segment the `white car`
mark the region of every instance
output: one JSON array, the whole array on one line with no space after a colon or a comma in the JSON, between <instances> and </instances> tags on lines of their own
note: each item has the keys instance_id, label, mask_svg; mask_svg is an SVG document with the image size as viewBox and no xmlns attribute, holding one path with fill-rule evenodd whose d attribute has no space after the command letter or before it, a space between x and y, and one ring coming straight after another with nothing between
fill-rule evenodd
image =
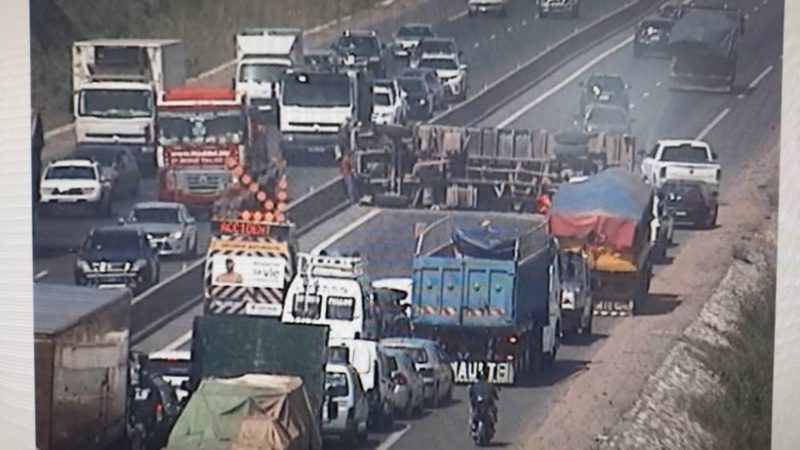
<instances>
[{"instance_id":1,"label":"white car","mask_svg":"<svg viewBox=\"0 0 800 450\"><path fill-rule=\"evenodd\" d=\"M386 348L386 353L393 385L393 391L394 397L393 402L396 412L407 418L413 415L418 415L422 413L424 409L425 397L425 385L421 375L416 370L413 359L408 351L397 348Z\"/></svg>"},{"instance_id":2,"label":"white car","mask_svg":"<svg viewBox=\"0 0 800 450\"><path fill-rule=\"evenodd\" d=\"M376 124L387 125L402 125L405 121L405 108L403 102L402 95L398 96L394 90L384 85L373 85L373 103L372 122Z\"/></svg>"},{"instance_id":3,"label":"white car","mask_svg":"<svg viewBox=\"0 0 800 450\"><path fill-rule=\"evenodd\" d=\"M470 18L480 13L495 13L503 16L507 16L508 4L508 0L468 0L468 14Z\"/></svg>"},{"instance_id":4,"label":"white car","mask_svg":"<svg viewBox=\"0 0 800 450\"><path fill-rule=\"evenodd\" d=\"M144 202L134 205L126 221L143 229L151 244L155 245L160 256L167 256L180 255L186 257L191 257L197 255L198 249L198 235L196 221L183 204L172 202Z\"/></svg>"},{"instance_id":5,"label":"white car","mask_svg":"<svg viewBox=\"0 0 800 450\"><path fill-rule=\"evenodd\" d=\"M323 417L322 432L324 436L335 436L345 440L349 444L362 443L366 441L368 434L367 424L369 410L366 396L358 374L349 363L330 363L326 364L325 385L325 400L323 406Z\"/></svg>"},{"instance_id":6,"label":"white car","mask_svg":"<svg viewBox=\"0 0 800 450\"><path fill-rule=\"evenodd\" d=\"M409 58L417 45L422 38L431 37L435 36L432 25L425 23L409 23L400 27L394 37L393 48L393 55L398 58Z\"/></svg>"},{"instance_id":7,"label":"white car","mask_svg":"<svg viewBox=\"0 0 800 450\"><path fill-rule=\"evenodd\" d=\"M112 186L110 181L104 176L98 163L89 160L77 159L69 159L51 163L45 170L42 176L40 184L40 204L51 207L74 206L87 206L91 208L99 215L110 215L112 211Z\"/></svg>"},{"instance_id":8,"label":"white car","mask_svg":"<svg viewBox=\"0 0 800 450\"><path fill-rule=\"evenodd\" d=\"M454 374L453 369L442 349L435 341L419 338L386 338L379 341L384 348L391 349L399 348L409 352L414 361L415 368L422 377L425 385L425 401L435 407L452 399L454 384Z\"/></svg>"},{"instance_id":9,"label":"white car","mask_svg":"<svg viewBox=\"0 0 800 450\"><path fill-rule=\"evenodd\" d=\"M461 63L458 55L436 54L425 54L420 59L418 63L419 68L434 70L441 83L445 88L445 100L449 102L458 102L466 99L467 91L467 66Z\"/></svg>"},{"instance_id":10,"label":"white car","mask_svg":"<svg viewBox=\"0 0 800 450\"><path fill-rule=\"evenodd\" d=\"M660 189L666 181L695 181L707 183L715 188L719 186L721 175L721 166L718 161L718 157L708 142L697 140L665 139L657 142L650 151L644 154L640 153L643 157L640 168L643 179L656 189Z\"/></svg>"}]
</instances>

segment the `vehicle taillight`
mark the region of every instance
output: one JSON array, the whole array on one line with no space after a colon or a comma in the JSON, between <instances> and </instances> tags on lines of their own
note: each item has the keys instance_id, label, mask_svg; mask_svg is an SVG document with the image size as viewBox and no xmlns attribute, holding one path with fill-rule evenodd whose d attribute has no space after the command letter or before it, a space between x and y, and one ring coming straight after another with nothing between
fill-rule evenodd
<instances>
[{"instance_id":1,"label":"vehicle taillight","mask_svg":"<svg viewBox=\"0 0 800 450\"><path fill-rule=\"evenodd\" d=\"M397 385L398 385L402 386L407 385L408 380L407 379L403 374L397 373L393 378L393 382Z\"/></svg>"},{"instance_id":2,"label":"vehicle taillight","mask_svg":"<svg viewBox=\"0 0 800 450\"><path fill-rule=\"evenodd\" d=\"M162 403L158 403L155 408L155 411L156 421L160 422L163 418L163 405Z\"/></svg>"}]
</instances>

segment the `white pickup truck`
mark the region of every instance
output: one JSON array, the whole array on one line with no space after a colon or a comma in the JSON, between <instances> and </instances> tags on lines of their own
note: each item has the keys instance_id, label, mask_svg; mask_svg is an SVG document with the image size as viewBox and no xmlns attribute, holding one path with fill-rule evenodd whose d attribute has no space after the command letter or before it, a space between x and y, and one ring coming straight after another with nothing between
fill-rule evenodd
<instances>
[{"instance_id":1,"label":"white pickup truck","mask_svg":"<svg viewBox=\"0 0 800 450\"><path fill-rule=\"evenodd\" d=\"M707 142L696 140L660 140L654 146L644 157L640 167L642 176L645 181L656 189L660 189L664 182L671 180L692 181L699 181L714 185L719 185L721 174L721 167L717 160L717 155L712 151L711 147Z\"/></svg>"}]
</instances>

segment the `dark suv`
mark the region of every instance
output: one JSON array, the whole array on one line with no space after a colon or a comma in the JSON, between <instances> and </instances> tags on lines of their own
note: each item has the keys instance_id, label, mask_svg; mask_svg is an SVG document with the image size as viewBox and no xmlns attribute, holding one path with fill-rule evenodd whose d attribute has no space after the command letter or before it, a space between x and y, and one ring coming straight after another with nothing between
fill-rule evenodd
<instances>
[{"instance_id":1,"label":"dark suv","mask_svg":"<svg viewBox=\"0 0 800 450\"><path fill-rule=\"evenodd\" d=\"M716 227L718 212L718 193L715 187L706 183L698 181L682 181L674 180L665 182L660 191L660 196L664 199L665 213L671 215L675 224L688 223L695 227L708 229Z\"/></svg>"},{"instance_id":2,"label":"dark suv","mask_svg":"<svg viewBox=\"0 0 800 450\"><path fill-rule=\"evenodd\" d=\"M586 111L586 107L595 103L605 103L617 105L627 110L629 109L629 92L630 86L625 82L621 76L613 74L607 74L593 73L584 81L580 83L582 90L579 107L582 115Z\"/></svg>"},{"instance_id":3,"label":"dark suv","mask_svg":"<svg viewBox=\"0 0 800 450\"><path fill-rule=\"evenodd\" d=\"M669 55L669 40L672 27L672 21L666 18L658 17L651 17L643 20L637 25L634 41L634 56L638 58L643 56L650 55L663 57Z\"/></svg>"},{"instance_id":4,"label":"dark suv","mask_svg":"<svg viewBox=\"0 0 800 450\"><path fill-rule=\"evenodd\" d=\"M94 228L89 234L77 255L75 266L75 284L102 287L117 286L130 288L135 294L139 294L149 287L158 283L160 276L159 260L156 252L143 231L137 227L105 226Z\"/></svg>"},{"instance_id":5,"label":"dark suv","mask_svg":"<svg viewBox=\"0 0 800 450\"><path fill-rule=\"evenodd\" d=\"M345 68L365 69L373 73L376 78L385 78L387 70L385 52L386 47L381 41L374 30L346 30L334 45L333 48L339 55Z\"/></svg>"}]
</instances>

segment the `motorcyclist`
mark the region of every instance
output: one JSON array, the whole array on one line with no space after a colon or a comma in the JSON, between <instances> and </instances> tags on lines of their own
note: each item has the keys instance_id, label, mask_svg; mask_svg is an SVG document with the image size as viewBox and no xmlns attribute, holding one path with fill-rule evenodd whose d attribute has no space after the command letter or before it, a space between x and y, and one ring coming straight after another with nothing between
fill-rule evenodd
<instances>
[{"instance_id":1,"label":"motorcyclist","mask_svg":"<svg viewBox=\"0 0 800 450\"><path fill-rule=\"evenodd\" d=\"M469 387L470 411L470 429L475 425L474 417L476 402L478 397L483 397L489 400L489 408L492 414L492 423L496 426L498 418L498 414L496 402L499 398L496 388L488 381L488 371L485 367L478 371L476 382Z\"/></svg>"}]
</instances>

